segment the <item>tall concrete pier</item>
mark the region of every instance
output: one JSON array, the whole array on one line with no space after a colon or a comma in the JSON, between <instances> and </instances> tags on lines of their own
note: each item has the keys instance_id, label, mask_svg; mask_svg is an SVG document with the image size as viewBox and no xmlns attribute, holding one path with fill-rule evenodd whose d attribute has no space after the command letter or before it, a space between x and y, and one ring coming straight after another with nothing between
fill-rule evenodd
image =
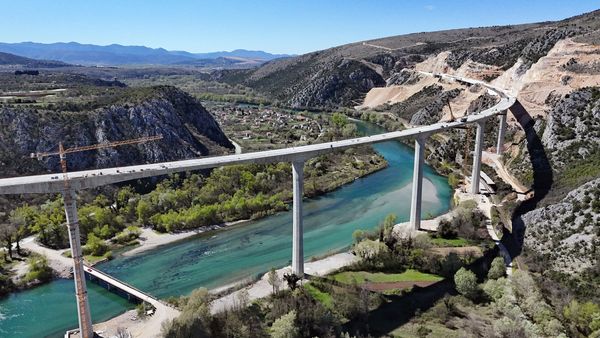
<instances>
[{"instance_id":1,"label":"tall concrete pier","mask_svg":"<svg viewBox=\"0 0 600 338\"><path fill-rule=\"evenodd\" d=\"M480 120L476 122L477 126L475 149L473 158L472 173L472 185L471 194L478 194L479 192L480 175L482 154L483 146L483 141L485 124L485 120Z\"/></svg>"},{"instance_id":2,"label":"tall concrete pier","mask_svg":"<svg viewBox=\"0 0 600 338\"><path fill-rule=\"evenodd\" d=\"M80 330L84 338L91 338L93 334L85 281L76 207L76 191L133 180L190 171L207 169L237 164L291 162L293 178L293 228L292 271L299 276L304 276L302 203L303 191L303 167L306 160L325 154L354 147L407 138L415 138L415 157L410 218L413 229L420 229L424 156L425 143L428 136L455 128L460 128L473 123L477 123L477 137L473 167L473 193L478 193L484 128L485 119L502 114L516 103L516 99L501 89L480 81L444 74L434 74L421 72L421 74L454 80L466 83L482 85L500 97L500 101L493 107L458 120L442 122L382 134L330 142L256 152L159 163L71 172L62 181L55 173L35 176L6 178L0 179L0 194L14 194L63 193L74 267L75 282ZM501 120L501 130L506 124L506 115ZM499 139L503 139L504 131L500 130Z\"/></svg>"},{"instance_id":3,"label":"tall concrete pier","mask_svg":"<svg viewBox=\"0 0 600 338\"><path fill-rule=\"evenodd\" d=\"M507 111L504 111L503 113L499 115L499 124L498 137L496 151L497 154L500 155L503 153L504 149L504 141L507 124Z\"/></svg>"},{"instance_id":4,"label":"tall concrete pier","mask_svg":"<svg viewBox=\"0 0 600 338\"><path fill-rule=\"evenodd\" d=\"M423 174L424 156L425 144L427 136L423 135L419 135L415 140L414 170L413 174L412 195L411 200L410 223L414 230L420 230L421 216L422 192L423 180Z\"/></svg>"},{"instance_id":5,"label":"tall concrete pier","mask_svg":"<svg viewBox=\"0 0 600 338\"><path fill-rule=\"evenodd\" d=\"M304 172L303 174L304 161L294 161L292 164L293 188L293 237L292 260L292 272L298 276L303 278L304 272L303 247L303 219L302 214L303 210L302 206L303 190L303 180Z\"/></svg>"},{"instance_id":6,"label":"tall concrete pier","mask_svg":"<svg viewBox=\"0 0 600 338\"><path fill-rule=\"evenodd\" d=\"M72 190L68 190L63 193L66 220L68 228L71 251L73 262L73 272L74 276L79 326L82 338L93 338L94 335L93 330L89 304L85 278L82 252L80 240L80 236L77 211L76 202L76 192Z\"/></svg>"}]
</instances>

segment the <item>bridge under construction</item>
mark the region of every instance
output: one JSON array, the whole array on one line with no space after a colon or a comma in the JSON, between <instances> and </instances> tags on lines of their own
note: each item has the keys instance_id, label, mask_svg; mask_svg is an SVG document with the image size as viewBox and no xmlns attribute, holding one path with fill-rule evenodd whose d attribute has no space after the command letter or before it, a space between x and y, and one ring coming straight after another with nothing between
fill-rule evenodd
<instances>
[{"instance_id":1,"label":"bridge under construction","mask_svg":"<svg viewBox=\"0 0 600 338\"><path fill-rule=\"evenodd\" d=\"M488 119L498 117L499 127L496 148L498 154L502 153L507 122L506 111L511 109L517 100L504 91L481 81L443 74L422 73L422 74L470 85L476 84L485 87L490 94L499 98L499 102L491 108L456 120L376 135L318 144L241 154L151 164L63 173L0 179L0 194L18 194L59 193L63 194L73 260L80 334L84 338L94 337L85 282L85 272L138 298L166 311L175 311L151 296L97 270L83 265L77 215L76 199L78 191L126 181L181 172L206 169L236 164L286 162L291 163L293 178L293 205L292 272L300 277L304 275L303 232L303 215L302 208L304 163L310 158L342 149L400 139L413 138L415 143L414 171L413 176L410 219L411 227L416 230L420 229L425 147L428 137L440 132L473 124L477 127L471 177L471 194L480 194L480 176L485 124Z\"/></svg>"}]
</instances>

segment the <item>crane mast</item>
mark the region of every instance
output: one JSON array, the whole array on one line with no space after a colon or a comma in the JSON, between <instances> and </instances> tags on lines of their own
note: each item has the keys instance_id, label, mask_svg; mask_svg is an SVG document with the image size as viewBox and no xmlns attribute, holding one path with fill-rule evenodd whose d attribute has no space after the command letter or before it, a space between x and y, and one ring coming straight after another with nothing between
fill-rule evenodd
<instances>
[{"instance_id":1,"label":"crane mast","mask_svg":"<svg viewBox=\"0 0 600 338\"><path fill-rule=\"evenodd\" d=\"M64 188L62 193L63 197L66 219L68 229L71 254L73 261L73 273L74 277L80 334L80 338L93 338L94 336L87 290L84 272L84 265L81 244L77 211L76 202L77 195L75 190L71 188L69 178L67 172L67 154L109 148L126 145L137 144L162 139L162 135L151 136L113 142L109 142L86 146L78 146L65 149L62 142L59 143L58 150L54 152L32 153L30 158L36 158L41 161L44 157L54 156L58 155L60 159L60 166L63 174Z\"/></svg>"}]
</instances>

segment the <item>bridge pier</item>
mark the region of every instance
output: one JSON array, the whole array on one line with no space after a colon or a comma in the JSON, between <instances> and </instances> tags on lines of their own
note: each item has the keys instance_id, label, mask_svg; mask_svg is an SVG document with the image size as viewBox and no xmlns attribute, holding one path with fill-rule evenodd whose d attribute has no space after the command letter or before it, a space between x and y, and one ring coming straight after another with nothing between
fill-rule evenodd
<instances>
[{"instance_id":1,"label":"bridge pier","mask_svg":"<svg viewBox=\"0 0 600 338\"><path fill-rule=\"evenodd\" d=\"M499 116L499 127L497 144L496 151L497 154L500 155L503 153L504 149L504 141L507 124L507 112L505 111L500 115Z\"/></svg>"},{"instance_id":2,"label":"bridge pier","mask_svg":"<svg viewBox=\"0 0 600 338\"><path fill-rule=\"evenodd\" d=\"M302 205L303 191L304 161L294 161L292 164L293 188L293 237L292 260L292 272L299 277L303 277L304 273L303 246L303 226Z\"/></svg>"},{"instance_id":3,"label":"bridge pier","mask_svg":"<svg viewBox=\"0 0 600 338\"><path fill-rule=\"evenodd\" d=\"M411 200L410 223L414 230L420 230L421 216L422 195L423 175L424 156L425 144L427 136L419 135L415 140L414 170L413 174L412 195Z\"/></svg>"},{"instance_id":4,"label":"bridge pier","mask_svg":"<svg viewBox=\"0 0 600 338\"><path fill-rule=\"evenodd\" d=\"M475 149L473 158L472 173L472 180L471 194L478 194L479 192L480 175L481 165L482 152L483 148L483 141L485 124L485 120L481 120L476 122L477 126L476 136Z\"/></svg>"},{"instance_id":5,"label":"bridge pier","mask_svg":"<svg viewBox=\"0 0 600 338\"><path fill-rule=\"evenodd\" d=\"M73 270L76 293L79 326L82 338L93 338L94 334L92 324L86 284L80 238L76 201L77 194L74 190L63 191L64 205L66 217L66 221L68 228L71 251L73 262Z\"/></svg>"}]
</instances>

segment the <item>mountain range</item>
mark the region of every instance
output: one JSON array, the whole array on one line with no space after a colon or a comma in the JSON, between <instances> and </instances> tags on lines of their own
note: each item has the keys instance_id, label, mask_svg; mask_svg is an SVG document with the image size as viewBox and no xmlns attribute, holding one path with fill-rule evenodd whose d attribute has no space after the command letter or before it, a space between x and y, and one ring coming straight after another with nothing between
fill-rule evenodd
<instances>
[{"instance_id":1,"label":"mountain range","mask_svg":"<svg viewBox=\"0 0 600 338\"><path fill-rule=\"evenodd\" d=\"M89 44L82 44L75 42L62 43L62 42L49 44L30 42L22 42L20 43L0 43L0 52L9 53L24 57L35 59L54 60L72 64L91 66L138 65L169 65L173 64L186 65L194 65L200 61L201 65L212 64L211 60L219 59L221 64L243 64L247 66L254 66L275 59L290 56L283 54L273 54L262 51L255 51L240 49L206 53L192 53L185 51L171 51L161 48L151 48L143 46L126 46L115 44L104 46Z\"/></svg>"}]
</instances>

